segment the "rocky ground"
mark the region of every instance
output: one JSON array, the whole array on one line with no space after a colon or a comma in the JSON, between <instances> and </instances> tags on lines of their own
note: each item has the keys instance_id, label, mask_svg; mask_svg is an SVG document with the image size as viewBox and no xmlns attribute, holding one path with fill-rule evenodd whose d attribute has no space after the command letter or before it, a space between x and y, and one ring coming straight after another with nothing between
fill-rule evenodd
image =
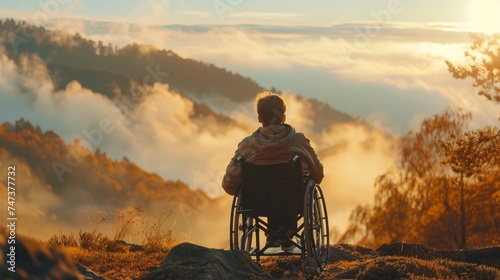
<instances>
[{"instance_id":1,"label":"rocky ground","mask_svg":"<svg viewBox=\"0 0 500 280\"><path fill-rule=\"evenodd\" d=\"M52 248L28 238L17 238L15 246L15 263L10 262L12 253L11 244L8 244L8 237L2 234L0 238L0 245L2 249L0 273L0 279L135 279L148 280L173 279L357 279L500 279L500 247L494 247L466 250L439 250L416 244L398 242L375 249L343 244L330 246L330 264L327 270L318 275L309 276L303 274L300 256L262 258L261 265L255 263L246 252L211 249L188 243L178 244L167 253L161 254L144 252L140 250L125 250L117 252L84 251L80 249ZM15 265L15 273L8 269Z\"/></svg>"}]
</instances>

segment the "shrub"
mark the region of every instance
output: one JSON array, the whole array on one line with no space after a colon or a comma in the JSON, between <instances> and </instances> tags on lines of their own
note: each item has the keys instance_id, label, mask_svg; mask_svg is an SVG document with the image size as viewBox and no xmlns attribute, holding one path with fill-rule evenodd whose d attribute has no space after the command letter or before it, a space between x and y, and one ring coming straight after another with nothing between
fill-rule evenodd
<instances>
[{"instance_id":1,"label":"shrub","mask_svg":"<svg viewBox=\"0 0 500 280\"><path fill-rule=\"evenodd\" d=\"M102 235L102 233L94 231L95 232L85 232L81 230L80 229L79 235L79 239L80 247L84 249L93 250L105 250L109 247L112 246L113 242L106 236Z\"/></svg>"},{"instance_id":2,"label":"shrub","mask_svg":"<svg viewBox=\"0 0 500 280\"><path fill-rule=\"evenodd\" d=\"M46 244L50 247L78 247L78 243L74 235L73 234L69 235L66 235L61 232L60 233L52 236L46 241Z\"/></svg>"},{"instance_id":3,"label":"shrub","mask_svg":"<svg viewBox=\"0 0 500 280\"><path fill-rule=\"evenodd\" d=\"M175 224L175 223L165 232L161 230L165 222L171 215L171 211L167 213L162 209L159 216L155 218L154 222L149 226L149 220L147 221L142 220L143 233L145 237L143 244L147 251L158 252L165 252L169 250L174 244L176 240L173 237L173 232L172 228Z\"/></svg>"},{"instance_id":4,"label":"shrub","mask_svg":"<svg viewBox=\"0 0 500 280\"><path fill-rule=\"evenodd\" d=\"M144 210L139 207L134 207L133 209L126 211L117 210L119 211L116 215L115 226L115 235L113 240L115 241L122 240L125 236L131 225L138 223L138 219L141 214Z\"/></svg>"}]
</instances>

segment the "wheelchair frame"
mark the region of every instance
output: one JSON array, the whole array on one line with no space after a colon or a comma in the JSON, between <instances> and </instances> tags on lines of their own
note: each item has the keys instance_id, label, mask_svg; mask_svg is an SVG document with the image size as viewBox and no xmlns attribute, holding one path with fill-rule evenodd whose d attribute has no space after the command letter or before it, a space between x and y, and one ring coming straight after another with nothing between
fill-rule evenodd
<instances>
[{"instance_id":1,"label":"wheelchair frame","mask_svg":"<svg viewBox=\"0 0 500 280\"><path fill-rule=\"evenodd\" d=\"M278 170L286 170L288 176L294 178L300 178L301 193L298 198L303 199L298 206L297 222L301 222L293 233L287 236L283 231L271 228L262 218L269 211L260 209L261 205L250 202L250 206L244 199L243 192L247 178L243 175L243 184L233 199L230 221L230 250L245 250L259 262L261 256L301 255L302 262L304 271L308 274L317 274L327 269L329 258L329 229L326 205L324 199L323 193L319 185L309 178L303 179L301 173L300 160L297 155L287 163L268 165L254 165L244 162L242 157L237 158L235 164L240 163L244 174L250 168L278 168ZM260 232L271 233L274 237L269 243L282 239L288 239L299 251L295 250L291 252L269 252L270 244L261 245ZM277 205L276 197L265 197L264 201ZM298 197L289 197L292 201ZM267 184L273 181L266 181ZM297 242L292 239L297 238Z\"/></svg>"}]
</instances>

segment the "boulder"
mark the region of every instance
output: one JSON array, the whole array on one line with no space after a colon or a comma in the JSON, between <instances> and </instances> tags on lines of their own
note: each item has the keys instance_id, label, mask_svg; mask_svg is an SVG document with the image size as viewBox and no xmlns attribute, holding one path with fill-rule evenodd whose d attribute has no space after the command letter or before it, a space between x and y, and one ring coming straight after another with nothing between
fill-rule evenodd
<instances>
[{"instance_id":1,"label":"boulder","mask_svg":"<svg viewBox=\"0 0 500 280\"><path fill-rule=\"evenodd\" d=\"M500 246L493 246L491 247L462 250L454 250L442 251L443 257L452 260L485 265L500 269Z\"/></svg>"},{"instance_id":2,"label":"boulder","mask_svg":"<svg viewBox=\"0 0 500 280\"><path fill-rule=\"evenodd\" d=\"M331 263L342 261L361 261L366 259L373 258L377 256L377 252L370 248L367 248L360 246L345 244L336 244L334 245L330 245L329 252L329 259Z\"/></svg>"},{"instance_id":3,"label":"boulder","mask_svg":"<svg viewBox=\"0 0 500 280\"><path fill-rule=\"evenodd\" d=\"M32 280L41 279L79 279L84 279L80 274L74 262L60 250L56 248L50 248L29 238L18 236L10 239L2 232L0 235L0 246L2 252L0 256L0 279L28 279Z\"/></svg>"},{"instance_id":4,"label":"boulder","mask_svg":"<svg viewBox=\"0 0 500 280\"><path fill-rule=\"evenodd\" d=\"M213 249L203 247L189 243L182 243L171 249L171 250L160 266L152 270L140 278L142 280L179 279L226 279L230 280L235 279L273 279L272 276L262 271L261 267L251 259L250 255L244 251Z\"/></svg>"},{"instance_id":5,"label":"boulder","mask_svg":"<svg viewBox=\"0 0 500 280\"><path fill-rule=\"evenodd\" d=\"M75 263L78 270L80 274L83 278L85 280L105 280L107 279L99 275L93 271L89 268L83 265L76 263Z\"/></svg>"},{"instance_id":6,"label":"boulder","mask_svg":"<svg viewBox=\"0 0 500 280\"><path fill-rule=\"evenodd\" d=\"M411 257L418 258L424 260L432 260L441 258L442 253L438 250L433 248L429 248L421 244L408 243L404 242L395 242L391 244L385 244L376 249L379 256L396 256Z\"/></svg>"}]
</instances>

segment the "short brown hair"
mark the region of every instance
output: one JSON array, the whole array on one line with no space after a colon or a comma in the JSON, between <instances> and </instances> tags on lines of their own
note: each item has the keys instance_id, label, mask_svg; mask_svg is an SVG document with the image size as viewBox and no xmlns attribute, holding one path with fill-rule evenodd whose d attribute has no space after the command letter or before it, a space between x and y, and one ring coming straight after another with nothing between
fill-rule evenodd
<instances>
[{"instance_id":1,"label":"short brown hair","mask_svg":"<svg viewBox=\"0 0 500 280\"><path fill-rule=\"evenodd\" d=\"M261 118L264 125L269 125L280 124L286 111L286 102L282 97L277 94L265 91L264 92L258 93L255 99L255 104L258 114Z\"/></svg>"}]
</instances>

